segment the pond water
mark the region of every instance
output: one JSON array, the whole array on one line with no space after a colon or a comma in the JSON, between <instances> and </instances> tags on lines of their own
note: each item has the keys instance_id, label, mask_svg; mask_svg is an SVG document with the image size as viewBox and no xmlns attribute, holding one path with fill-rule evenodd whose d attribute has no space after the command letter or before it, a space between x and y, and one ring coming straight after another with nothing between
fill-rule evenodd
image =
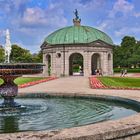
<instances>
[{"instance_id":1,"label":"pond water","mask_svg":"<svg viewBox=\"0 0 140 140\"><path fill-rule=\"evenodd\" d=\"M16 99L16 103L17 102L27 107L25 108L27 109L19 110L13 110L15 109L8 111L0 112L0 133L13 132L35 130L52 130L64 128L75 127L99 122L104 121L116 119L124 117L135 114L139 111L138 110L130 106L130 105L114 103L113 102L103 101L91 99L61 98L48 98L44 99L36 98L30 99L24 98L26 99ZM3 101L1 100L0 100L1 103Z\"/></svg>"}]
</instances>

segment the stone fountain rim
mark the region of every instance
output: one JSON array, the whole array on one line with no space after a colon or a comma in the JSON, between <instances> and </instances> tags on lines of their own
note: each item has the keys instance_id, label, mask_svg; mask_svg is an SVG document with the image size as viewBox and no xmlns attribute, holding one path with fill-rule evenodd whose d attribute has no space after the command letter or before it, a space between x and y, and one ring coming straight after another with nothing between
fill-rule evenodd
<instances>
[{"instance_id":1,"label":"stone fountain rim","mask_svg":"<svg viewBox=\"0 0 140 140\"><path fill-rule=\"evenodd\" d=\"M58 139L65 140L70 140L89 139L87 140L91 139L93 140L102 139L106 140L107 139L117 139L126 137L136 135L140 133L140 113L138 113L138 114L123 118L116 120L107 121L94 124L86 125L78 127L68 128L58 130L54 131L46 131L48 130L40 131L34 131L20 132L7 134L0 134L0 136L4 137L5 138L9 138L14 139L20 137L24 139L34 139L32 138L40 139L43 137L48 140L49 139L54 140ZM123 97L117 96L111 96L91 94L80 94L79 96L79 93L70 93L66 95L65 93L54 93L50 92L45 94L55 96L75 97L82 96L88 96L94 97L92 96L98 97L121 98ZM23 98L21 97L25 97L25 96L29 98L29 95L33 95L38 98L42 95L45 93L35 93L24 94L20 93L18 97ZM140 100L134 99L133 100L128 97L129 98L123 98L136 102L137 102Z\"/></svg>"}]
</instances>

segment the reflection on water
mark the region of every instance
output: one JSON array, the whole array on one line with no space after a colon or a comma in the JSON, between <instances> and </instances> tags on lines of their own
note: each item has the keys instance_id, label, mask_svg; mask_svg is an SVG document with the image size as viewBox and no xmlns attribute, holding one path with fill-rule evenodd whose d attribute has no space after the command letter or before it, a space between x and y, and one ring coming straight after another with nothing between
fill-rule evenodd
<instances>
[{"instance_id":1,"label":"reflection on water","mask_svg":"<svg viewBox=\"0 0 140 140\"><path fill-rule=\"evenodd\" d=\"M16 110L12 111L0 112L0 133L9 132L27 131L32 130L52 130L56 129L73 127L94 123L109 120L116 119L134 114L138 113L137 112L134 108L125 104L117 104L110 102L91 99L87 99L59 98L52 98L48 99L18 99L15 101L27 107L23 110Z\"/></svg>"},{"instance_id":2,"label":"reflection on water","mask_svg":"<svg viewBox=\"0 0 140 140\"><path fill-rule=\"evenodd\" d=\"M17 118L13 116L8 116L10 117L2 117L0 120L0 125L1 123L0 127L2 127L0 129L1 131L6 133L7 132L11 132L9 133L14 132L20 131L19 130L18 123L18 119Z\"/></svg>"}]
</instances>

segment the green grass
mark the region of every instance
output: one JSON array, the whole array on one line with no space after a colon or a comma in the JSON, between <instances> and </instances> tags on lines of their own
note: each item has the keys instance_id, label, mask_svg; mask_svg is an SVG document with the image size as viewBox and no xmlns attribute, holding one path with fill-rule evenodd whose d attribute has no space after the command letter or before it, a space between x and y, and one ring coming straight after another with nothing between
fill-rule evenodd
<instances>
[{"instance_id":1,"label":"green grass","mask_svg":"<svg viewBox=\"0 0 140 140\"><path fill-rule=\"evenodd\" d=\"M104 85L114 87L122 87L127 88L125 87L136 88L140 88L140 78L134 78L122 77L124 78L120 77L99 77L99 79Z\"/></svg>"},{"instance_id":2,"label":"green grass","mask_svg":"<svg viewBox=\"0 0 140 140\"><path fill-rule=\"evenodd\" d=\"M0 85L4 82L2 81L4 80L0 79Z\"/></svg>"},{"instance_id":3,"label":"green grass","mask_svg":"<svg viewBox=\"0 0 140 140\"><path fill-rule=\"evenodd\" d=\"M40 80L45 78L39 77L20 77L16 79L15 80L14 82L19 85L24 84L30 82ZM4 80L0 79L0 85L4 82L2 81Z\"/></svg>"}]
</instances>

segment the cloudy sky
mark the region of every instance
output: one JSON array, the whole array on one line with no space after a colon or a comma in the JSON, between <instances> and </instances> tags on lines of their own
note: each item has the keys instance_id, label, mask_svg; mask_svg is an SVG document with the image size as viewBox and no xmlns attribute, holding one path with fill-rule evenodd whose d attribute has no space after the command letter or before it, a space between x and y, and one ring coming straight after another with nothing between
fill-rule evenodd
<instances>
[{"instance_id":1,"label":"cloudy sky","mask_svg":"<svg viewBox=\"0 0 140 140\"><path fill-rule=\"evenodd\" d=\"M0 0L0 44L5 45L5 31L8 27L10 29L11 37L11 42L16 43L29 50L31 50L31 52L35 52L39 51L41 45L45 37L50 33L57 29L67 26L73 25L72 20L74 17L73 13L74 9L78 9L80 18L82 19L82 25L86 25L94 27L99 29L107 33L113 40L114 44L120 44L122 37L126 35L135 36L136 39L140 40L140 0Z\"/></svg>"}]
</instances>

